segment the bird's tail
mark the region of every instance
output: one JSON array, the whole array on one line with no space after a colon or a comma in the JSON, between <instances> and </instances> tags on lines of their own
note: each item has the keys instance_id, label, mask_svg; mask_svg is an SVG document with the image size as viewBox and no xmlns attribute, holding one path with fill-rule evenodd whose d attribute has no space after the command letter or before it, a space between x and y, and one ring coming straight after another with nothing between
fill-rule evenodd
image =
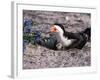
<instances>
[{"instance_id":1,"label":"bird's tail","mask_svg":"<svg viewBox=\"0 0 100 80\"><path fill-rule=\"evenodd\" d=\"M86 36L88 41L92 40L91 39L91 28L86 28L83 32Z\"/></svg>"}]
</instances>

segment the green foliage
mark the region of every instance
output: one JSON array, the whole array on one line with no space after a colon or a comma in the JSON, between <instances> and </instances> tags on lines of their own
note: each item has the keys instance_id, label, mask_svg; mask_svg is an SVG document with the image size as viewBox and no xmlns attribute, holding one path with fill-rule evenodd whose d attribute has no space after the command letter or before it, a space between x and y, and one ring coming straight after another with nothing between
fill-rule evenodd
<instances>
[{"instance_id":1,"label":"green foliage","mask_svg":"<svg viewBox=\"0 0 100 80\"><path fill-rule=\"evenodd\" d=\"M30 43L35 44L34 37L34 33L24 33L23 36L23 40L25 40L29 42Z\"/></svg>"}]
</instances>

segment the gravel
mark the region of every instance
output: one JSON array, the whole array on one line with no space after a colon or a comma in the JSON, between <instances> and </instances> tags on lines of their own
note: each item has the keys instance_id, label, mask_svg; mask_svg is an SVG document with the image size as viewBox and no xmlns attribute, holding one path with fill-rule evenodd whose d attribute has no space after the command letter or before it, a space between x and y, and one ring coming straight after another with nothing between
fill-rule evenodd
<instances>
[{"instance_id":1,"label":"gravel","mask_svg":"<svg viewBox=\"0 0 100 80\"><path fill-rule=\"evenodd\" d=\"M69 67L75 67L86 66L90 66L91 64L91 42L88 42L81 50L77 49L73 49L61 51L62 50L57 51L51 50L44 47L38 45L37 47L33 47L35 46L30 43L26 43L28 44L22 45L24 46L23 55L23 69L33 69L48 68L52 68ZM50 26L56 22L59 23L63 24L65 27L66 31L73 32L79 32L87 28L87 27L91 27L91 15L88 13L81 13L65 12L56 12L48 11L50 12L46 11L35 11L27 10L23 10L23 18L26 19L26 18L28 19L32 19L33 23L33 25L31 29L32 31L36 30L43 31L41 32L45 34L46 36L50 29ZM67 20L66 18L67 16Z\"/></svg>"}]
</instances>

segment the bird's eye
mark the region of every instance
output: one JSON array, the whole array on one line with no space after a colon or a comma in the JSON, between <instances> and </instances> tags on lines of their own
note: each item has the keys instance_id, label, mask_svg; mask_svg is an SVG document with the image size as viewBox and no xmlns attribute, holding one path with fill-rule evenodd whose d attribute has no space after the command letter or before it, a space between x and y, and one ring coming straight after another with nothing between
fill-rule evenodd
<instances>
[{"instance_id":1,"label":"bird's eye","mask_svg":"<svg viewBox=\"0 0 100 80\"><path fill-rule=\"evenodd\" d=\"M54 28L55 31L58 29Z\"/></svg>"},{"instance_id":2,"label":"bird's eye","mask_svg":"<svg viewBox=\"0 0 100 80\"><path fill-rule=\"evenodd\" d=\"M56 27L52 26L50 30L52 32L56 32L57 31Z\"/></svg>"}]
</instances>

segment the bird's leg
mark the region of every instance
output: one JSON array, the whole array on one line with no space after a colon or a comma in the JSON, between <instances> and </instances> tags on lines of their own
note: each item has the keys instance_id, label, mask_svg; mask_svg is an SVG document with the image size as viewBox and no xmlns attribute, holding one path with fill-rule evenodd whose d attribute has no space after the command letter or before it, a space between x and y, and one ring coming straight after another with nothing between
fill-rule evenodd
<instances>
[{"instance_id":1,"label":"bird's leg","mask_svg":"<svg viewBox=\"0 0 100 80\"><path fill-rule=\"evenodd\" d=\"M59 50L63 49L63 45L60 43L59 42L56 46L58 50Z\"/></svg>"}]
</instances>

